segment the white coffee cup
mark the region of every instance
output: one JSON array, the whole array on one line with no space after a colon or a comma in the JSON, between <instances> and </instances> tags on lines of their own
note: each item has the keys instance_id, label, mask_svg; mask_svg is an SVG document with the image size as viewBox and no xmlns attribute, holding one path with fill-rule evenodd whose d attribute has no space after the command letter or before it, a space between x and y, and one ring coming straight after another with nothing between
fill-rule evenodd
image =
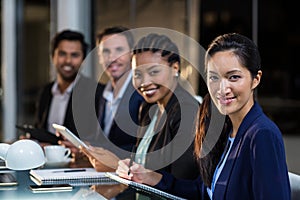
<instances>
[{"instance_id":1,"label":"white coffee cup","mask_svg":"<svg viewBox=\"0 0 300 200\"><path fill-rule=\"evenodd\" d=\"M69 160L69 155L71 154L71 150L68 148L58 145L48 145L50 146L45 146L44 149L47 163L48 162L53 162L51 163L58 162L65 162Z\"/></svg>"}]
</instances>

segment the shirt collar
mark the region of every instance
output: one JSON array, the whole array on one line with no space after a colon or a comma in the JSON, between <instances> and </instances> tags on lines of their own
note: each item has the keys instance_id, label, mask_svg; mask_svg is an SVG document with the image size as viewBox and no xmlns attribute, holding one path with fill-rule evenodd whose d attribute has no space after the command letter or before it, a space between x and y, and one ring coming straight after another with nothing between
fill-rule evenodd
<instances>
[{"instance_id":1,"label":"shirt collar","mask_svg":"<svg viewBox=\"0 0 300 200\"><path fill-rule=\"evenodd\" d=\"M55 95L61 94L61 93L58 87L58 83L59 82L55 81L51 89L52 94ZM70 94L72 92L75 82L74 80L68 87L63 94Z\"/></svg>"},{"instance_id":2,"label":"shirt collar","mask_svg":"<svg viewBox=\"0 0 300 200\"><path fill-rule=\"evenodd\" d=\"M116 99L121 99L124 94L129 83L132 79L132 72L130 72L124 83L121 88L118 94L117 95ZM103 97L108 100L109 99L108 96L111 96L112 97L113 90L112 85L110 80L106 85L103 93Z\"/></svg>"}]
</instances>

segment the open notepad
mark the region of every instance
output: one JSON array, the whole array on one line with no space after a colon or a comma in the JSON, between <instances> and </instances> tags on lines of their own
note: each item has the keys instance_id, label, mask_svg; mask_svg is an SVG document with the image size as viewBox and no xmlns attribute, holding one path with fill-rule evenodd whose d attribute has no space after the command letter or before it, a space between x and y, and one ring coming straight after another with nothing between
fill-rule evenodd
<instances>
[{"instance_id":1,"label":"open notepad","mask_svg":"<svg viewBox=\"0 0 300 200\"><path fill-rule=\"evenodd\" d=\"M113 180L117 181L118 182L132 187L136 189L136 190L140 190L144 192L151 193L149 194L154 194L165 198L175 200L183 200L185 199L168 193L157 189L144 184L142 184L129 180L125 179L121 177L120 177L114 173L112 173L106 172L105 175Z\"/></svg>"},{"instance_id":2,"label":"open notepad","mask_svg":"<svg viewBox=\"0 0 300 200\"><path fill-rule=\"evenodd\" d=\"M98 172L93 168L59 168L57 169L34 169L29 172L31 180L38 185L55 184L62 184L66 183L74 186L83 185L87 185L110 184L116 184L119 182L114 181L106 176L104 172Z\"/></svg>"}]
</instances>

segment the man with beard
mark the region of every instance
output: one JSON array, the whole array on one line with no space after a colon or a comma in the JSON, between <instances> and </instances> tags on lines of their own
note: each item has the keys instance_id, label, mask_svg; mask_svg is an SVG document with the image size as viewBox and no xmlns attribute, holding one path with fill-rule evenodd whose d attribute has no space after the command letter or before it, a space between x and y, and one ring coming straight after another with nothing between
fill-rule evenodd
<instances>
[{"instance_id":1,"label":"man with beard","mask_svg":"<svg viewBox=\"0 0 300 200\"><path fill-rule=\"evenodd\" d=\"M105 74L109 77L109 81L106 84L101 98L99 104L98 120L103 131L104 136L106 136L113 145L124 150L130 151L137 141L135 135L137 130L139 106L144 100L142 96L137 93L132 84L132 73L131 68L132 48L134 44L134 39L132 34L127 27L119 26L114 26L112 27L107 27L97 34L96 41L97 39L99 63L104 69ZM103 146L103 143L97 145ZM103 141L103 138L98 140Z\"/></svg>"},{"instance_id":2,"label":"man with beard","mask_svg":"<svg viewBox=\"0 0 300 200\"><path fill-rule=\"evenodd\" d=\"M54 134L56 132L52 125L54 123L63 125L66 127L78 136L73 117L72 110L72 92L76 84L80 83L79 85L83 83L87 87L98 83L80 74L79 78L76 78L80 67L87 54L87 50L88 46L84 40L84 36L78 32L70 30L65 30L56 34L52 40L51 47L51 55L52 63L56 71L56 79L45 86L42 91L37 106L35 126L40 129L44 129ZM97 98L98 96L96 91L96 102L98 102ZM97 90L101 90L101 85Z\"/></svg>"},{"instance_id":3,"label":"man with beard","mask_svg":"<svg viewBox=\"0 0 300 200\"><path fill-rule=\"evenodd\" d=\"M136 135L138 127L139 110L140 106L144 101L143 97L134 89L132 82L132 69L131 67L132 51L134 43L134 37L128 28L121 26L115 26L111 27L107 27L97 34L96 39L97 42L99 63L103 68L105 74L110 78L106 84L100 99L98 113L98 119L101 129L95 136L94 143L88 150L83 148L82 150L89 158L90 162L97 171L113 171L116 169L119 158L123 158L125 154L131 152L137 141Z\"/></svg>"}]
</instances>

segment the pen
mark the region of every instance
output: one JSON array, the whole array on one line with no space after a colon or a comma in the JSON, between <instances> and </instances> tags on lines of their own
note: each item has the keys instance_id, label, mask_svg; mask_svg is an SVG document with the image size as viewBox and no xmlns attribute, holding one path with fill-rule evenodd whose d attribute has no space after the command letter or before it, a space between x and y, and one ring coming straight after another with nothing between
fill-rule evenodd
<instances>
[{"instance_id":1,"label":"pen","mask_svg":"<svg viewBox=\"0 0 300 200\"><path fill-rule=\"evenodd\" d=\"M128 173L128 177L130 174L130 167L131 167L133 163L133 161L134 157L133 159L135 151L136 150L136 146L133 146L130 158L129 168Z\"/></svg>"},{"instance_id":2,"label":"pen","mask_svg":"<svg viewBox=\"0 0 300 200\"><path fill-rule=\"evenodd\" d=\"M68 170L63 170L57 171L53 171L53 173L64 173L77 172L82 172L87 170L85 169L72 169Z\"/></svg>"}]
</instances>

